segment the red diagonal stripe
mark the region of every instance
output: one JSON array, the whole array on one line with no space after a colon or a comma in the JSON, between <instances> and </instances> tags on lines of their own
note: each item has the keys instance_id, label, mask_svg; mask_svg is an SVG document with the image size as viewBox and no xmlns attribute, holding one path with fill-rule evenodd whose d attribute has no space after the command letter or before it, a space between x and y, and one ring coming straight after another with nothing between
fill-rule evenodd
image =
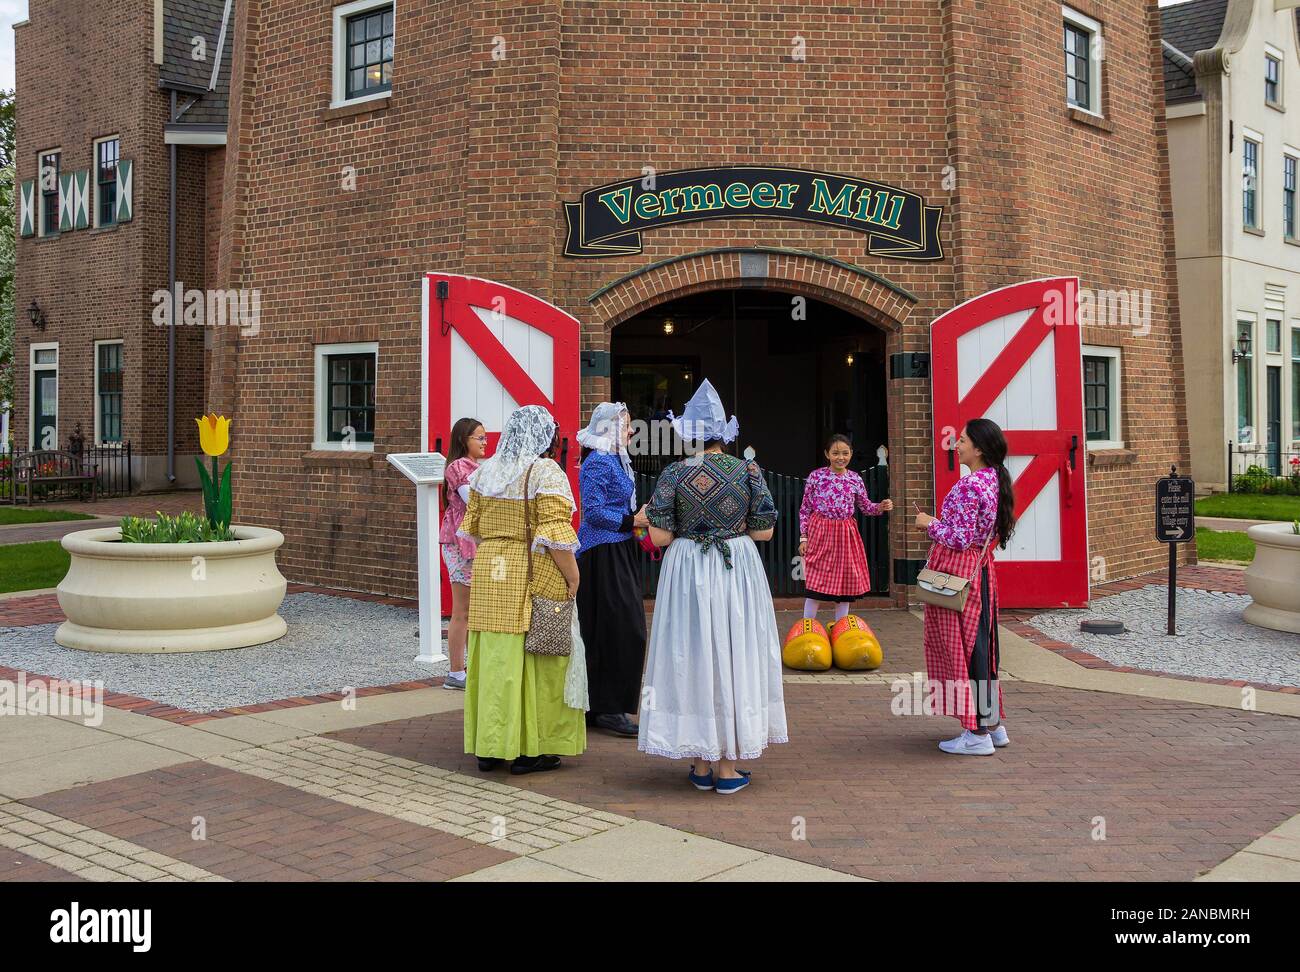
<instances>
[{"instance_id":1,"label":"red diagonal stripe","mask_svg":"<svg viewBox=\"0 0 1300 972\"><path fill-rule=\"evenodd\" d=\"M1016 500L1015 514L1017 518L1022 517L1033 501L1059 469L1059 455L1052 453L1035 456L1013 483L1013 489Z\"/></svg>"},{"instance_id":2,"label":"red diagonal stripe","mask_svg":"<svg viewBox=\"0 0 1300 972\"><path fill-rule=\"evenodd\" d=\"M1053 329L1044 320L1044 306L1040 304L1003 348L995 359L958 404L959 414L964 418L982 417L1000 393L1005 389Z\"/></svg>"},{"instance_id":3,"label":"red diagonal stripe","mask_svg":"<svg viewBox=\"0 0 1300 972\"><path fill-rule=\"evenodd\" d=\"M546 397L533 380L498 339L483 323L469 305L463 305L457 302L449 308L452 325L489 370L521 407L527 405L541 405L549 409L554 407L552 400Z\"/></svg>"}]
</instances>

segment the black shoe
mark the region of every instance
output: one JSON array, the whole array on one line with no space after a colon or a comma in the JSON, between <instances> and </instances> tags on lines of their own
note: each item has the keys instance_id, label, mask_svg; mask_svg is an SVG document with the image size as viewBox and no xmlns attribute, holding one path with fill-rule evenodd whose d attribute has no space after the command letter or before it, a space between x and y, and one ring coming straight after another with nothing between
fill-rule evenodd
<instances>
[{"instance_id":1,"label":"black shoe","mask_svg":"<svg viewBox=\"0 0 1300 972\"><path fill-rule=\"evenodd\" d=\"M502 758L488 757L479 757L477 758L479 772L490 772L501 766L504 762Z\"/></svg>"},{"instance_id":2,"label":"black shoe","mask_svg":"<svg viewBox=\"0 0 1300 972\"><path fill-rule=\"evenodd\" d=\"M535 757L520 756L511 764L510 771L512 775L521 775L536 772L550 771L559 768L561 761L559 756L551 755L544 755Z\"/></svg>"},{"instance_id":3,"label":"black shoe","mask_svg":"<svg viewBox=\"0 0 1300 972\"><path fill-rule=\"evenodd\" d=\"M627 718L626 714L620 713L616 714L600 714L595 717L594 726L622 737L634 738L638 736L638 725Z\"/></svg>"}]
</instances>

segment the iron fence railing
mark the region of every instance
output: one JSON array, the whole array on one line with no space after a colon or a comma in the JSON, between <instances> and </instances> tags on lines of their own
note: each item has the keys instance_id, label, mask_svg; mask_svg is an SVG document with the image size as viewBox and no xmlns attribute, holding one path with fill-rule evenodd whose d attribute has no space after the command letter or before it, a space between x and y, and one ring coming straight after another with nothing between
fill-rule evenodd
<instances>
[{"instance_id":1,"label":"iron fence railing","mask_svg":"<svg viewBox=\"0 0 1300 972\"><path fill-rule=\"evenodd\" d=\"M1229 441L1227 445L1228 473L1228 492L1291 494L1300 495L1300 452L1282 450L1278 443L1253 446L1245 446Z\"/></svg>"},{"instance_id":2,"label":"iron fence railing","mask_svg":"<svg viewBox=\"0 0 1300 972\"><path fill-rule=\"evenodd\" d=\"M126 495L133 491L132 448L129 441L117 446L77 446L75 438L64 451L77 458L85 469L97 468L97 493L99 497ZM32 485L35 502L47 502L77 499L84 495L84 486L66 481ZM15 464L25 453L16 452L0 455L0 504L13 504L20 488L16 481ZM27 501L26 492L29 487L25 483L21 486L23 502Z\"/></svg>"},{"instance_id":3,"label":"iron fence railing","mask_svg":"<svg viewBox=\"0 0 1300 972\"><path fill-rule=\"evenodd\" d=\"M777 523L771 540L757 545L774 597L805 597L802 570L798 568L798 513L803 497L805 478L764 471L778 514ZM857 519L867 556L873 595L886 595L889 590L890 572L888 517L867 517L859 515ZM879 465L861 472L872 501L880 501L888 496L889 486L888 467ZM658 583L660 563L645 557L640 560L643 597L654 597ZM653 493L659 476L637 472L637 495L644 503Z\"/></svg>"}]
</instances>

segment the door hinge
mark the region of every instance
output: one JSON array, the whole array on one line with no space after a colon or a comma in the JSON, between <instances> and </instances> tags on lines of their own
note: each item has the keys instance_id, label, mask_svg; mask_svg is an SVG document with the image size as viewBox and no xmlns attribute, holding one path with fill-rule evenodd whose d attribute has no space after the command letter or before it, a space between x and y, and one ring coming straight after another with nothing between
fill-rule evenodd
<instances>
[{"instance_id":1,"label":"door hinge","mask_svg":"<svg viewBox=\"0 0 1300 972\"><path fill-rule=\"evenodd\" d=\"M586 350L580 352L580 375L586 377L610 377L610 355L608 351Z\"/></svg>"},{"instance_id":2,"label":"door hinge","mask_svg":"<svg viewBox=\"0 0 1300 972\"><path fill-rule=\"evenodd\" d=\"M906 353L897 353L890 355L890 379L928 378L930 374L930 354L926 352L908 352Z\"/></svg>"}]
</instances>

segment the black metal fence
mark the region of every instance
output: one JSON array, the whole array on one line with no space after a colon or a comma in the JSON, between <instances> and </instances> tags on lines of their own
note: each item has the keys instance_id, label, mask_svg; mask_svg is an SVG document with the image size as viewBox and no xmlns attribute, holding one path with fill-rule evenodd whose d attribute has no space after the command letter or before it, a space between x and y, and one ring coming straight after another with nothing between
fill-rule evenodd
<instances>
[{"instance_id":1,"label":"black metal fence","mask_svg":"<svg viewBox=\"0 0 1300 972\"><path fill-rule=\"evenodd\" d=\"M1227 445L1228 473L1228 492L1292 495L1300 495L1300 452L1283 451L1278 444L1267 444L1260 446L1243 446L1229 441Z\"/></svg>"},{"instance_id":2,"label":"black metal fence","mask_svg":"<svg viewBox=\"0 0 1300 972\"><path fill-rule=\"evenodd\" d=\"M102 497L130 494L133 490L132 460L132 447L128 441L118 446L79 446L74 438L64 451L80 459L83 468L97 467L98 495ZM0 455L0 504L13 504L19 488L15 473L15 462L26 453L16 452ZM86 488L75 483L32 484L34 502L52 502L78 499ZM27 484L22 484L23 502L27 500L26 494Z\"/></svg>"},{"instance_id":3,"label":"black metal fence","mask_svg":"<svg viewBox=\"0 0 1300 972\"><path fill-rule=\"evenodd\" d=\"M774 596L803 597L805 593L798 553L799 528L798 515L803 496L805 482L803 478L764 471L778 514L777 523L771 540L757 545ZM866 551L873 595L885 595L889 592L890 571L888 516L870 517L858 515L858 526ZM889 475L887 466L878 465L862 472L870 499L877 502L889 496ZM641 559L641 576L643 596L654 597L657 588L660 563L645 557ZM637 472L637 495L642 502L649 501L659 476Z\"/></svg>"}]
</instances>

